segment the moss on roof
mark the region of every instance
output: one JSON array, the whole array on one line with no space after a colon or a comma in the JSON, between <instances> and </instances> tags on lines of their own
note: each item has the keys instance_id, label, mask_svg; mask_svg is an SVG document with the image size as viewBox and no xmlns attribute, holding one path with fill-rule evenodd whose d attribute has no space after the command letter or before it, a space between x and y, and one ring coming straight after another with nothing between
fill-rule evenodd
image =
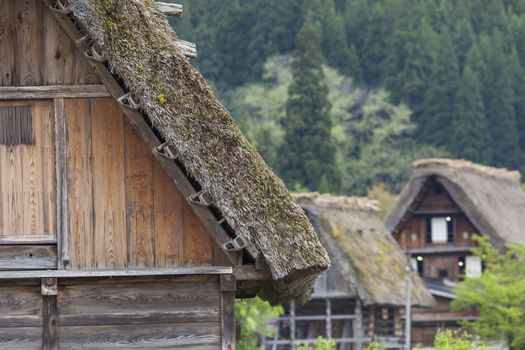
<instances>
[{"instance_id":1,"label":"moss on roof","mask_svg":"<svg viewBox=\"0 0 525 350\"><path fill-rule=\"evenodd\" d=\"M350 288L367 304L378 304L403 305L405 301L406 256L391 236L378 216L378 209L375 202L366 198L358 197L332 196L327 194L309 193L296 195L299 204L306 209L309 217L317 231L321 240L327 249L334 267L338 269ZM433 304L433 299L418 275L412 274L412 302L418 305L427 306Z\"/></svg>"},{"instance_id":2,"label":"moss on roof","mask_svg":"<svg viewBox=\"0 0 525 350\"><path fill-rule=\"evenodd\" d=\"M110 66L123 81L132 93L140 98L142 108L160 133L177 151L184 165L195 179L212 195L224 216L237 233L246 237L259 248L271 271L274 281L262 294L271 301L280 301L292 298L304 299L309 297L315 276L329 266L329 259L302 210L293 200L281 180L277 178L242 134L225 108L214 95L203 78L181 53L175 42L176 36L169 26L164 15L159 12L154 1L146 0L70 0L69 4L76 19L85 26L98 46L109 59Z\"/></svg>"}]
</instances>

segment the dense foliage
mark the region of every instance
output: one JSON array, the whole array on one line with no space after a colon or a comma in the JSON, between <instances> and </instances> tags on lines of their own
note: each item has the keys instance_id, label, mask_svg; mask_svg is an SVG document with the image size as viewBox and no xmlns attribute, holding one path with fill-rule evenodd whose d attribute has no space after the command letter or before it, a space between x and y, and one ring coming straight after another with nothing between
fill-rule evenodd
<instances>
[{"instance_id":1,"label":"dense foliage","mask_svg":"<svg viewBox=\"0 0 525 350\"><path fill-rule=\"evenodd\" d=\"M473 249L475 255L482 257L486 268L479 279L466 279L455 288L456 298L452 304L455 309L462 310L478 310L480 316L472 321L462 321L462 325L471 330L475 334L491 340L504 340L511 349L525 349L525 246L516 244L510 244L504 254L492 246L487 237L476 237L479 244L478 248Z\"/></svg>"},{"instance_id":2,"label":"dense foliage","mask_svg":"<svg viewBox=\"0 0 525 350\"><path fill-rule=\"evenodd\" d=\"M412 112L411 119L417 128L404 139L443 148L453 156L493 165L524 169L525 155L525 0L473 0L465 1L443 0L301 0L184 0L185 14L181 20L172 20L182 38L197 42L200 56L195 63L223 97L236 88L261 81L264 65L268 58L277 54L291 54L296 46L296 36L304 21L309 7L316 10L313 17L321 34L321 51L327 64L345 75L350 76L364 89L386 87L393 103L404 102ZM226 100L229 106L236 101Z\"/></svg>"},{"instance_id":3,"label":"dense foliage","mask_svg":"<svg viewBox=\"0 0 525 350\"><path fill-rule=\"evenodd\" d=\"M259 342L261 337L271 336L275 330L269 323L285 312L281 306L272 306L267 302L257 297L250 299L237 299L235 302L235 315L236 321L240 326L240 334L236 345L238 350L260 350Z\"/></svg>"}]
</instances>

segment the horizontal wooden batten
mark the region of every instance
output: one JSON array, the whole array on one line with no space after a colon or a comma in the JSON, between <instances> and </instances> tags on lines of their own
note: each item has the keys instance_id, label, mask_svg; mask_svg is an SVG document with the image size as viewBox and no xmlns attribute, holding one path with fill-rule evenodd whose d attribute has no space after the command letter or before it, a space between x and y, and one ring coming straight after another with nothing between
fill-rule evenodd
<instances>
[{"instance_id":1,"label":"horizontal wooden batten","mask_svg":"<svg viewBox=\"0 0 525 350\"><path fill-rule=\"evenodd\" d=\"M182 15L183 11L183 6L180 4L170 3L160 2L156 2L156 4L159 10L167 16L175 16L179 17Z\"/></svg>"},{"instance_id":2,"label":"horizontal wooden batten","mask_svg":"<svg viewBox=\"0 0 525 350\"><path fill-rule=\"evenodd\" d=\"M223 267L206 266L202 267L189 267L167 268L143 269L125 269L103 270L57 270L35 271L0 271L0 279L20 279L43 278L51 277L60 278L80 278L103 277L112 277L157 276L193 275L214 275L229 274L233 273L232 267Z\"/></svg>"},{"instance_id":3,"label":"horizontal wooden batten","mask_svg":"<svg viewBox=\"0 0 525 350\"><path fill-rule=\"evenodd\" d=\"M56 244L57 242L55 237L50 235L19 235L15 236L0 236L0 245L39 245Z\"/></svg>"},{"instance_id":4,"label":"horizontal wooden batten","mask_svg":"<svg viewBox=\"0 0 525 350\"><path fill-rule=\"evenodd\" d=\"M0 270L34 270L57 269L57 253L56 246L50 245L2 245L0 248Z\"/></svg>"},{"instance_id":5,"label":"horizontal wooden batten","mask_svg":"<svg viewBox=\"0 0 525 350\"><path fill-rule=\"evenodd\" d=\"M104 85L99 84L95 85L60 85L38 86L14 86L0 87L0 100L32 99L43 99L66 98L86 98L107 97L111 96L106 89Z\"/></svg>"}]
</instances>

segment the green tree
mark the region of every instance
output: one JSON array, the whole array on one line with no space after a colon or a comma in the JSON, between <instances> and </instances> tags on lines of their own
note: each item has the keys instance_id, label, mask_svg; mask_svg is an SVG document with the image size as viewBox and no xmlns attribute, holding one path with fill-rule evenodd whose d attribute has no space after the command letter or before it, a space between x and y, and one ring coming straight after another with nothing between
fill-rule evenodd
<instances>
[{"instance_id":1,"label":"green tree","mask_svg":"<svg viewBox=\"0 0 525 350\"><path fill-rule=\"evenodd\" d=\"M262 347L258 346L259 340L262 337L273 335L274 329L269 326L269 322L283 314L284 310L281 306L272 306L267 302L257 297L250 299L239 299L235 301L235 315L236 321L240 326L240 336L237 342L237 350L262 350Z\"/></svg>"},{"instance_id":2,"label":"green tree","mask_svg":"<svg viewBox=\"0 0 525 350\"><path fill-rule=\"evenodd\" d=\"M517 169L520 156L518 130L514 102L514 91L512 82L513 78L511 70L510 54L508 46L505 41L505 36L501 33L495 33L490 37L486 36L482 38L480 47L486 63L485 70L482 74L483 79L481 85L484 87L482 91L493 152L492 164L498 166L503 166Z\"/></svg>"},{"instance_id":3,"label":"green tree","mask_svg":"<svg viewBox=\"0 0 525 350\"><path fill-rule=\"evenodd\" d=\"M459 80L457 59L449 31L445 30L440 36L441 44L439 53L433 66L432 73L429 84L429 88L425 97L424 106L418 125L418 137L421 142L428 143L435 146L448 147L453 144L452 133L452 125L454 118L454 104Z\"/></svg>"},{"instance_id":4,"label":"green tree","mask_svg":"<svg viewBox=\"0 0 525 350\"><path fill-rule=\"evenodd\" d=\"M283 145L280 154L280 173L287 184L291 186L297 183L312 190L317 190L324 175L329 183L331 192L338 192L340 184L340 176L335 161L335 149L331 135L332 122L330 115L330 104L328 100L328 92L322 68L323 59L320 48L320 36L318 28L309 15L298 33L292 63L292 71L293 81L288 90L288 99L286 105L286 117L281 121L285 132Z\"/></svg>"},{"instance_id":5,"label":"green tree","mask_svg":"<svg viewBox=\"0 0 525 350\"><path fill-rule=\"evenodd\" d=\"M475 72L468 64L463 71L459 84L457 95L455 101L455 108L453 128L454 136L454 143L452 151L456 157L462 158L481 163L489 163L491 159L490 150L490 143L484 106L480 90L479 80Z\"/></svg>"},{"instance_id":6,"label":"green tree","mask_svg":"<svg viewBox=\"0 0 525 350\"><path fill-rule=\"evenodd\" d=\"M509 244L505 252L500 251L491 245L488 237L476 237L479 247L473 249L473 253L483 259L485 265L485 269L481 277L476 279L468 278L455 287L456 298L452 303L454 310L478 310L479 316L474 320L461 322L462 326L468 328L475 334L490 340L505 340L510 350L525 349L525 246L517 244Z\"/></svg>"}]
</instances>

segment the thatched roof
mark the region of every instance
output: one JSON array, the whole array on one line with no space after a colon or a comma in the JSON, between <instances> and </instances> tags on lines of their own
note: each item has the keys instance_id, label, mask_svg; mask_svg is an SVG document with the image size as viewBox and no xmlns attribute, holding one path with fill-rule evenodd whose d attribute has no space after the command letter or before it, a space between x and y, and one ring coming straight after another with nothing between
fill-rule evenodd
<instances>
[{"instance_id":1,"label":"thatched roof","mask_svg":"<svg viewBox=\"0 0 525 350\"><path fill-rule=\"evenodd\" d=\"M378 210L375 202L366 198L354 197L337 197L327 194L308 193L295 195L296 200L305 210L330 256L333 267L338 269L351 290L353 290L365 304L378 304L405 305L405 282L407 258L387 230L377 214ZM433 304L433 299L420 278L417 274L412 274L412 302L417 305L428 306Z\"/></svg>"},{"instance_id":2,"label":"thatched roof","mask_svg":"<svg viewBox=\"0 0 525 350\"><path fill-rule=\"evenodd\" d=\"M176 36L168 24L166 18L158 9L154 1L132 0L69 0L69 6L76 21L81 23L107 58L109 65L129 91L140 98L142 111L148 116L156 130L177 151L179 158L187 170L214 199L215 203L237 235L243 235L260 250L272 274L272 283L268 283L263 296L274 302L295 298L303 299L309 297L313 283L318 274L329 266L328 256L318 240L313 229L301 209L294 201L281 180L277 178L242 134L225 108L214 95L199 72L188 62L175 42Z\"/></svg>"},{"instance_id":3,"label":"thatched roof","mask_svg":"<svg viewBox=\"0 0 525 350\"><path fill-rule=\"evenodd\" d=\"M515 241L525 244L525 194L521 187L519 172L485 166L462 160L440 159L427 159L414 162L412 176L400 195L398 200L386 218L386 226L393 233L409 211L426 180L433 176L442 185L480 233L489 235L493 243L500 247L506 243Z\"/></svg>"}]
</instances>

